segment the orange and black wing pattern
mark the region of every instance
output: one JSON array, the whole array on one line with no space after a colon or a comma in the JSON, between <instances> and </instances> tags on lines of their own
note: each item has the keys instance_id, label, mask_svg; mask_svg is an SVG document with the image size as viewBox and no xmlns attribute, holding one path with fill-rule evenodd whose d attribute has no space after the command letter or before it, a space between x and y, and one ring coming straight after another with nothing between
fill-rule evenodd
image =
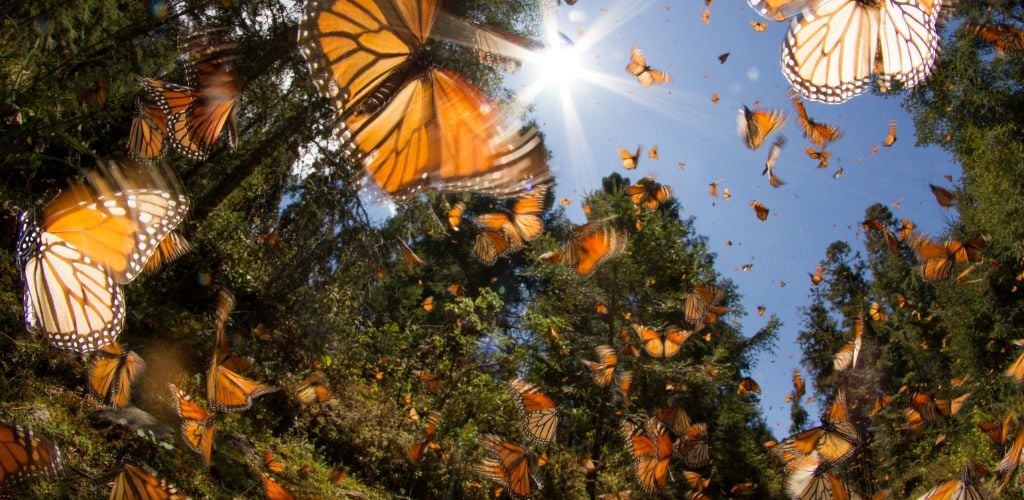
<instances>
[{"instance_id":1,"label":"orange and black wing pattern","mask_svg":"<svg viewBox=\"0 0 1024 500\"><path fill-rule=\"evenodd\" d=\"M151 470L145 467L124 463L120 472L115 479L109 496L109 500L183 500L188 497L179 493L177 489L165 480L160 478Z\"/></svg>"},{"instance_id":2,"label":"orange and black wing pattern","mask_svg":"<svg viewBox=\"0 0 1024 500\"><path fill-rule=\"evenodd\" d=\"M607 345L601 345L594 348L598 358L598 361L582 360L583 364L590 369L593 379L598 386L603 387L607 386L612 381L618 362L618 357L616 351L611 347Z\"/></svg>"},{"instance_id":3,"label":"orange and black wing pattern","mask_svg":"<svg viewBox=\"0 0 1024 500\"><path fill-rule=\"evenodd\" d=\"M627 71L634 76L643 87L648 88L655 84L665 84L671 82L671 75L660 70L654 69L649 65L642 51L638 47L633 46L630 56L630 60L626 67Z\"/></svg>"},{"instance_id":4,"label":"orange and black wing pattern","mask_svg":"<svg viewBox=\"0 0 1024 500\"><path fill-rule=\"evenodd\" d=\"M475 467L478 473L502 485L511 497L515 499L525 499L531 497L531 481L536 482L539 488L541 484L531 473L529 461L526 450L495 435L484 435L484 443L493 458L484 460Z\"/></svg>"},{"instance_id":5,"label":"orange and black wing pattern","mask_svg":"<svg viewBox=\"0 0 1024 500\"><path fill-rule=\"evenodd\" d=\"M662 204L673 198L673 192L670 186L658 183L651 177L645 177L633 185L626 188L626 192L633 204L651 210L657 209Z\"/></svg>"},{"instance_id":6,"label":"orange and black wing pattern","mask_svg":"<svg viewBox=\"0 0 1024 500\"><path fill-rule=\"evenodd\" d=\"M213 416L192 400L189 396L172 384L169 386L178 416L182 419L181 432L186 443L194 452L198 453L206 466L210 465L215 427Z\"/></svg>"},{"instance_id":7,"label":"orange and black wing pattern","mask_svg":"<svg viewBox=\"0 0 1024 500\"><path fill-rule=\"evenodd\" d=\"M60 451L53 442L33 435L32 431L4 422L0 421L0 486L4 486L28 477L39 474L57 475L64 469L64 463Z\"/></svg>"},{"instance_id":8,"label":"orange and black wing pattern","mask_svg":"<svg viewBox=\"0 0 1024 500\"><path fill-rule=\"evenodd\" d=\"M517 378L510 381L508 385L510 392L520 411L521 417L521 425L525 435L535 442L542 445L548 444L554 441L557 429L559 413L554 401L535 386L521 379Z\"/></svg>"},{"instance_id":9,"label":"orange and black wing pattern","mask_svg":"<svg viewBox=\"0 0 1024 500\"><path fill-rule=\"evenodd\" d=\"M791 90L790 95L797 113L797 122L806 137L814 144L823 149L825 145L838 139L842 136L842 131L836 126L819 123L810 118L802 101L797 93Z\"/></svg>"},{"instance_id":10,"label":"orange and black wing pattern","mask_svg":"<svg viewBox=\"0 0 1024 500\"><path fill-rule=\"evenodd\" d=\"M672 442L664 427L657 419L650 419L646 429L639 428L628 421L623 421L620 428L628 447L633 461L634 477L637 484L648 494L655 494L663 488L666 481L673 449Z\"/></svg>"},{"instance_id":11,"label":"orange and black wing pattern","mask_svg":"<svg viewBox=\"0 0 1024 500\"><path fill-rule=\"evenodd\" d=\"M787 117L785 113L776 110L762 109L752 110L745 106L740 111L737 120L737 126L738 132L748 149L756 150L762 145L766 138L785 124Z\"/></svg>"},{"instance_id":12,"label":"orange and black wing pattern","mask_svg":"<svg viewBox=\"0 0 1024 500\"><path fill-rule=\"evenodd\" d=\"M562 254L561 261L572 269L578 274L585 277L590 275L604 262L620 255L625 249L628 242L626 234L608 224L608 219L599 219L588 223L574 230L571 234Z\"/></svg>"},{"instance_id":13,"label":"orange and black wing pattern","mask_svg":"<svg viewBox=\"0 0 1024 500\"><path fill-rule=\"evenodd\" d=\"M534 128L521 133L520 127L470 83L450 70L421 66L413 60L437 24L447 22L437 16L438 2L431 0L316 0L307 3L299 27L299 45L319 90L341 114L345 128L341 137L363 165L367 178L389 196L403 200L427 188L481 193L497 197L513 197L552 180L539 134Z\"/></svg>"},{"instance_id":14,"label":"orange and black wing pattern","mask_svg":"<svg viewBox=\"0 0 1024 500\"><path fill-rule=\"evenodd\" d=\"M135 111L131 123L128 142L128 153L134 159L144 162L154 160L162 156L166 148L167 124L167 116L159 105L143 104L141 100L136 100Z\"/></svg>"},{"instance_id":15,"label":"orange and black wing pattern","mask_svg":"<svg viewBox=\"0 0 1024 500\"><path fill-rule=\"evenodd\" d=\"M114 408L122 408L129 404L131 392L131 385L135 380L146 368L142 358L132 351L124 352L119 344L115 341L95 352L88 374L89 384L92 393L104 403Z\"/></svg>"}]
</instances>

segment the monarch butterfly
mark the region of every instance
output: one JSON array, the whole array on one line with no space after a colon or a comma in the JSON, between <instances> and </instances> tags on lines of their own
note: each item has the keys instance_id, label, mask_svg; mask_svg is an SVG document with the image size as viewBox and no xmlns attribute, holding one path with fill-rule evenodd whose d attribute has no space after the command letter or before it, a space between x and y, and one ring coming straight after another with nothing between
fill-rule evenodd
<instances>
[{"instance_id":1,"label":"monarch butterfly","mask_svg":"<svg viewBox=\"0 0 1024 500\"><path fill-rule=\"evenodd\" d=\"M817 151L810 147L804 149L809 158L814 159L819 161L817 168L826 168L829 164L829 159L831 155L828 151L820 150L822 151Z\"/></svg>"},{"instance_id":2,"label":"monarch butterfly","mask_svg":"<svg viewBox=\"0 0 1024 500\"><path fill-rule=\"evenodd\" d=\"M183 220L188 208L187 197L168 186L158 169L124 169L110 162L107 167L109 177L119 190L114 190L107 180L94 172L89 175L90 185L79 183L62 192L44 208L41 226L37 226L29 212L21 212L17 256L24 283L24 310L26 322L30 329L38 328L53 346L82 352L93 351L113 341L122 328L125 308L121 285L130 282L141 272L164 238Z\"/></svg>"},{"instance_id":3,"label":"monarch butterfly","mask_svg":"<svg viewBox=\"0 0 1024 500\"><path fill-rule=\"evenodd\" d=\"M265 472L261 473L265 493L268 500L294 500L294 496L283 487L272 479L270 475Z\"/></svg>"},{"instance_id":4,"label":"monarch butterfly","mask_svg":"<svg viewBox=\"0 0 1024 500\"><path fill-rule=\"evenodd\" d=\"M872 410L869 415L873 417L879 413L891 403L892 397L888 395L883 394L875 399Z\"/></svg>"},{"instance_id":5,"label":"monarch butterfly","mask_svg":"<svg viewBox=\"0 0 1024 500\"><path fill-rule=\"evenodd\" d=\"M729 52L725 52L727 53L720 54L718 57L720 64L724 64L727 60L730 54Z\"/></svg>"},{"instance_id":6,"label":"monarch butterfly","mask_svg":"<svg viewBox=\"0 0 1024 500\"><path fill-rule=\"evenodd\" d=\"M767 137L786 123L788 117L784 112L776 110L762 109L751 110L744 105L737 118L737 131L748 148L754 150L758 149Z\"/></svg>"},{"instance_id":7,"label":"monarch butterfly","mask_svg":"<svg viewBox=\"0 0 1024 500\"><path fill-rule=\"evenodd\" d=\"M160 107L166 117L166 138L176 150L195 160L204 160L226 125L229 145L233 150L237 143L237 110L240 98L242 85L231 54L236 46L226 40L226 30L215 30L196 34L188 40L189 50L184 57L189 60L186 71L195 87L171 84L140 76L139 81Z\"/></svg>"},{"instance_id":8,"label":"monarch butterfly","mask_svg":"<svg viewBox=\"0 0 1024 500\"><path fill-rule=\"evenodd\" d=\"M207 374L207 398L211 406L218 411L225 412L240 412L250 408L254 399L265 394L279 390L279 388L258 382L242 376L235 371L226 363L231 357L226 337L221 326L217 332L214 349L209 370Z\"/></svg>"},{"instance_id":9,"label":"monarch butterfly","mask_svg":"<svg viewBox=\"0 0 1024 500\"><path fill-rule=\"evenodd\" d=\"M189 396L172 384L168 384L174 401L177 414L183 421L181 425L181 433L187 445L200 456L206 466L210 465L215 427L214 416L194 402Z\"/></svg>"},{"instance_id":10,"label":"monarch butterfly","mask_svg":"<svg viewBox=\"0 0 1024 500\"><path fill-rule=\"evenodd\" d=\"M672 454L672 442L665 429L658 420L653 418L647 422L646 429L638 428L629 421L623 421L620 428L629 449L633 460L634 478L643 491L649 494L654 494L662 489L665 484Z\"/></svg>"},{"instance_id":11,"label":"monarch butterfly","mask_svg":"<svg viewBox=\"0 0 1024 500\"><path fill-rule=\"evenodd\" d=\"M965 467L963 474L960 480L953 480L946 482L930 491L921 497L921 500L982 500L987 497L975 486L973 477L970 472L970 467Z\"/></svg>"},{"instance_id":12,"label":"monarch butterfly","mask_svg":"<svg viewBox=\"0 0 1024 500\"><path fill-rule=\"evenodd\" d=\"M786 183L774 175L774 168L782 148L786 142L786 138L783 136L779 136L773 143L770 149L769 154L762 171L762 175L768 174L769 178L769 182L772 187L777 188L785 184Z\"/></svg>"},{"instance_id":13,"label":"monarch butterfly","mask_svg":"<svg viewBox=\"0 0 1024 500\"><path fill-rule=\"evenodd\" d=\"M785 489L791 498L801 500L825 499L846 500L850 499L850 489L835 474L823 467L822 459L817 455L810 455L795 458L786 465Z\"/></svg>"},{"instance_id":14,"label":"monarch butterfly","mask_svg":"<svg viewBox=\"0 0 1024 500\"><path fill-rule=\"evenodd\" d=\"M59 450L53 442L36 436L29 430L19 426L0 421L0 485L9 484L37 474L57 475L62 472L64 465L63 459Z\"/></svg>"},{"instance_id":15,"label":"monarch butterfly","mask_svg":"<svg viewBox=\"0 0 1024 500\"><path fill-rule=\"evenodd\" d=\"M467 207L464 203L460 201L454 204L447 214L448 222L450 226L454 231L458 231L462 218L462 216Z\"/></svg>"},{"instance_id":16,"label":"monarch butterfly","mask_svg":"<svg viewBox=\"0 0 1024 500\"><path fill-rule=\"evenodd\" d=\"M180 494L176 488L165 480L160 478L150 469L126 463L121 466L121 470L114 481L109 498L111 500L183 500L187 497Z\"/></svg>"},{"instance_id":17,"label":"monarch butterfly","mask_svg":"<svg viewBox=\"0 0 1024 500\"><path fill-rule=\"evenodd\" d=\"M805 393L805 382L803 378L798 369L794 369L792 379L794 390L792 395L794 400L799 400Z\"/></svg>"},{"instance_id":18,"label":"monarch butterfly","mask_svg":"<svg viewBox=\"0 0 1024 500\"><path fill-rule=\"evenodd\" d=\"M899 248L899 240L894 236L889 228L885 224L878 220L874 219L870 219L862 222L866 232L878 231L883 233L886 239L887 246L891 253L898 255L900 251Z\"/></svg>"},{"instance_id":19,"label":"monarch butterfly","mask_svg":"<svg viewBox=\"0 0 1024 500\"><path fill-rule=\"evenodd\" d=\"M167 117L160 106L144 104L137 98L135 102L135 112L131 122L127 146L129 155L137 161L149 161L160 157L164 153L166 144L165 140L167 133Z\"/></svg>"},{"instance_id":20,"label":"monarch butterfly","mask_svg":"<svg viewBox=\"0 0 1024 500\"><path fill-rule=\"evenodd\" d=\"M874 74L878 74L878 85L884 93L898 83L905 88L913 87L928 77L934 63L940 39L934 26L942 0L908 0L865 3L857 0L811 2L801 16L793 21L782 50L783 73L794 89L807 99L830 103L840 103L865 92Z\"/></svg>"},{"instance_id":21,"label":"monarch butterfly","mask_svg":"<svg viewBox=\"0 0 1024 500\"><path fill-rule=\"evenodd\" d=\"M643 145L639 145L635 153L631 153L624 148L619 147L618 154L622 162L623 167L627 170L634 170L638 164L639 159Z\"/></svg>"},{"instance_id":22,"label":"monarch butterfly","mask_svg":"<svg viewBox=\"0 0 1024 500\"><path fill-rule=\"evenodd\" d=\"M608 224L611 218L602 218L590 222L573 230L570 235L562 253L561 261L581 276L585 277L591 274L603 263L608 260L619 256L625 250L628 240L626 235Z\"/></svg>"},{"instance_id":23,"label":"monarch butterfly","mask_svg":"<svg viewBox=\"0 0 1024 500\"><path fill-rule=\"evenodd\" d=\"M766 312L766 307L763 305L758 305L757 308L758 316L759 316L763 317Z\"/></svg>"},{"instance_id":24,"label":"monarch butterfly","mask_svg":"<svg viewBox=\"0 0 1024 500\"><path fill-rule=\"evenodd\" d=\"M749 23L752 27L755 32L763 32L765 31L767 27L767 23L763 22L749 21Z\"/></svg>"},{"instance_id":25,"label":"monarch butterfly","mask_svg":"<svg viewBox=\"0 0 1024 500\"><path fill-rule=\"evenodd\" d=\"M744 377L739 384L737 392L741 394L748 392L752 392L757 394L761 394L761 388L757 382L753 379L749 377Z\"/></svg>"},{"instance_id":26,"label":"monarch butterfly","mask_svg":"<svg viewBox=\"0 0 1024 500\"><path fill-rule=\"evenodd\" d=\"M843 346L833 357L833 366L835 371L845 371L848 369L856 367L857 362L862 345L862 340L864 328L864 320L863 309L855 316L853 321L854 339ZM873 303L871 313L873 318L880 314L875 307L878 303Z\"/></svg>"},{"instance_id":27,"label":"monarch butterfly","mask_svg":"<svg viewBox=\"0 0 1024 500\"><path fill-rule=\"evenodd\" d=\"M310 373L304 380L293 387L293 391L301 404L306 405L316 402L321 403L327 402L333 399L331 392L323 383L320 376L314 373Z\"/></svg>"},{"instance_id":28,"label":"monarch butterfly","mask_svg":"<svg viewBox=\"0 0 1024 500\"><path fill-rule=\"evenodd\" d=\"M718 186L721 181L726 180L724 179L717 179L709 184L709 194L713 197L717 197L718 193Z\"/></svg>"},{"instance_id":29,"label":"monarch butterfly","mask_svg":"<svg viewBox=\"0 0 1024 500\"><path fill-rule=\"evenodd\" d=\"M805 107L798 94L791 90L790 96L797 112L797 122L806 137L814 144L823 149L827 143L832 142L838 139L842 136L842 131L833 125L818 123L809 117Z\"/></svg>"},{"instance_id":30,"label":"monarch butterfly","mask_svg":"<svg viewBox=\"0 0 1024 500\"><path fill-rule=\"evenodd\" d=\"M717 104L720 100L719 95L715 92L713 92L710 98L713 104ZM683 169L685 165L683 163L679 163L680 167L678 168Z\"/></svg>"},{"instance_id":31,"label":"monarch butterfly","mask_svg":"<svg viewBox=\"0 0 1024 500\"><path fill-rule=\"evenodd\" d=\"M767 218L770 211L769 209L759 202L753 199L750 204L754 211L758 219L765 222Z\"/></svg>"},{"instance_id":32,"label":"monarch butterfly","mask_svg":"<svg viewBox=\"0 0 1024 500\"><path fill-rule=\"evenodd\" d=\"M935 406L939 413L947 417L951 417L957 415L962 408L964 403L972 393L968 393L951 400L935 400Z\"/></svg>"},{"instance_id":33,"label":"monarch butterfly","mask_svg":"<svg viewBox=\"0 0 1024 500\"><path fill-rule=\"evenodd\" d=\"M271 451L267 450L264 454L264 464L267 470L271 472L276 474L280 474L284 469L283 464L275 458Z\"/></svg>"},{"instance_id":34,"label":"monarch butterfly","mask_svg":"<svg viewBox=\"0 0 1024 500\"><path fill-rule=\"evenodd\" d=\"M690 489L698 491L698 492L703 491L709 486L711 478L705 477L696 472L684 470L683 473L686 484Z\"/></svg>"},{"instance_id":35,"label":"monarch butterfly","mask_svg":"<svg viewBox=\"0 0 1024 500\"><path fill-rule=\"evenodd\" d=\"M831 464L838 463L852 456L860 442L857 431L849 420L846 408L845 390L840 389L822 420L823 425L797 434L786 440L779 445L789 447L802 455L809 455L815 451L821 456L823 460Z\"/></svg>"},{"instance_id":36,"label":"monarch butterfly","mask_svg":"<svg viewBox=\"0 0 1024 500\"><path fill-rule=\"evenodd\" d=\"M895 120L890 120L888 126L888 134L884 141L883 145L886 147L890 147L896 142L897 138L897 124Z\"/></svg>"},{"instance_id":37,"label":"monarch butterfly","mask_svg":"<svg viewBox=\"0 0 1024 500\"><path fill-rule=\"evenodd\" d=\"M1002 447L1005 444L1010 432L1013 419L1013 413L1007 415L1001 426L998 422L983 422L977 424L980 430L988 435L995 445Z\"/></svg>"},{"instance_id":38,"label":"monarch butterfly","mask_svg":"<svg viewBox=\"0 0 1024 500\"><path fill-rule=\"evenodd\" d=\"M543 211L546 189L538 188L514 202L511 214L499 212L484 214L476 217L475 222L484 230L477 237L474 249L477 258L487 265L491 265L501 256L520 250L526 242L532 241L542 234L544 226L540 215Z\"/></svg>"},{"instance_id":39,"label":"monarch butterfly","mask_svg":"<svg viewBox=\"0 0 1024 500\"><path fill-rule=\"evenodd\" d=\"M705 9L702 13L702 23L706 25L710 24L710 11L709 9Z\"/></svg>"},{"instance_id":40,"label":"monarch butterfly","mask_svg":"<svg viewBox=\"0 0 1024 500\"><path fill-rule=\"evenodd\" d=\"M655 416L669 431L677 436L682 436L692 424L691 420L685 410L679 404L672 404L655 413Z\"/></svg>"},{"instance_id":41,"label":"monarch butterfly","mask_svg":"<svg viewBox=\"0 0 1024 500\"><path fill-rule=\"evenodd\" d=\"M973 33L984 42L993 46L997 55L1001 55L1008 54L1014 56L1024 55L1024 31L1017 27L1005 24L981 25L971 23L967 23L964 28Z\"/></svg>"},{"instance_id":42,"label":"monarch butterfly","mask_svg":"<svg viewBox=\"0 0 1024 500\"><path fill-rule=\"evenodd\" d=\"M634 330L640 338L643 343L644 351L650 356L654 358L662 358L667 359L675 356L679 353L681 346L689 337L694 332L691 330L683 330L674 325L666 327L664 334L658 332L657 330L639 325L633 325Z\"/></svg>"},{"instance_id":43,"label":"monarch butterfly","mask_svg":"<svg viewBox=\"0 0 1024 500\"><path fill-rule=\"evenodd\" d=\"M984 238L978 238L965 242L954 240L948 240L940 244L921 234L913 233L908 236L908 242L917 255L920 262L920 272L926 281L946 281L950 276L954 263L978 262L982 251L988 245Z\"/></svg>"},{"instance_id":44,"label":"monarch butterfly","mask_svg":"<svg viewBox=\"0 0 1024 500\"><path fill-rule=\"evenodd\" d=\"M452 71L429 66L421 56L432 31L458 32L472 29L474 40L482 29L459 24L449 16L438 16L437 2L430 0L320 0L308 2L298 29L298 42L319 92L330 100L344 123L343 140L363 165L366 174L382 191L400 200L431 186L447 191L470 191L500 197L517 196L530 188L551 183L551 173L546 164L541 139L534 128L524 133L476 88Z\"/></svg>"},{"instance_id":45,"label":"monarch butterfly","mask_svg":"<svg viewBox=\"0 0 1024 500\"><path fill-rule=\"evenodd\" d=\"M643 87L648 88L655 84L665 84L671 82L671 76L664 72L653 68L649 65L643 53L635 44L631 49L630 60L625 69L631 74L636 77L638 81Z\"/></svg>"},{"instance_id":46,"label":"monarch butterfly","mask_svg":"<svg viewBox=\"0 0 1024 500\"><path fill-rule=\"evenodd\" d=\"M601 345L594 348L598 358L598 361L581 360L591 370L591 374L595 382L598 386L603 387L607 386L612 380L616 368L618 364L618 357L615 350L611 347L607 345Z\"/></svg>"},{"instance_id":47,"label":"monarch butterfly","mask_svg":"<svg viewBox=\"0 0 1024 500\"><path fill-rule=\"evenodd\" d=\"M632 186L626 187L626 193L634 205L644 207L651 210L657 209L662 204L669 200L673 197L673 192L670 186L657 183L652 177L645 177Z\"/></svg>"},{"instance_id":48,"label":"monarch butterfly","mask_svg":"<svg viewBox=\"0 0 1024 500\"><path fill-rule=\"evenodd\" d=\"M679 443L679 453L682 457L683 464L687 467L696 468L706 467L710 462L710 451L708 441L708 433L706 423L701 422L689 426L685 431Z\"/></svg>"},{"instance_id":49,"label":"monarch butterfly","mask_svg":"<svg viewBox=\"0 0 1024 500\"><path fill-rule=\"evenodd\" d=\"M942 208L949 209L957 202L957 195L953 192L935 185L929 184L929 187L936 201Z\"/></svg>"},{"instance_id":50,"label":"monarch butterfly","mask_svg":"<svg viewBox=\"0 0 1024 500\"><path fill-rule=\"evenodd\" d=\"M434 308L434 300L433 296L429 296L424 298L420 306L426 311L432 311Z\"/></svg>"},{"instance_id":51,"label":"monarch butterfly","mask_svg":"<svg viewBox=\"0 0 1024 500\"><path fill-rule=\"evenodd\" d=\"M816 286L820 284L823 279L824 275L824 271L823 264L819 263L814 274L808 273L812 284Z\"/></svg>"},{"instance_id":52,"label":"monarch butterfly","mask_svg":"<svg viewBox=\"0 0 1024 500\"><path fill-rule=\"evenodd\" d=\"M648 157L651 159L655 160L659 159L658 147L655 144L648 152Z\"/></svg>"},{"instance_id":53,"label":"monarch butterfly","mask_svg":"<svg viewBox=\"0 0 1024 500\"><path fill-rule=\"evenodd\" d=\"M732 310L730 308L718 305L725 299L725 292L720 288L716 286L705 284L699 284L694 286L694 290L685 296L684 315L687 321L697 325L701 325L712 324L717 321L717 317Z\"/></svg>"},{"instance_id":54,"label":"monarch butterfly","mask_svg":"<svg viewBox=\"0 0 1024 500\"><path fill-rule=\"evenodd\" d=\"M411 273L413 269L417 266L425 264L425 262L402 240L398 240L400 253L402 257L403 264L407 271Z\"/></svg>"},{"instance_id":55,"label":"monarch butterfly","mask_svg":"<svg viewBox=\"0 0 1024 500\"><path fill-rule=\"evenodd\" d=\"M521 447L505 440L495 435L484 435L484 443L488 448L494 459L485 459L475 467L478 472L488 478L504 486L511 496L516 499L522 499L529 498L531 494L531 478L540 490L543 486L539 479L532 473L526 451Z\"/></svg>"},{"instance_id":56,"label":"monarch butterfly","mask_svg":"<svg viewBox=\"0 0 1024 500\"><path fill-rule=\"evenodd\" d=\"M1009 377L1019 384L1024 382L1024 354L1022 352L1008 369L1003 373L1008 377ZM1020 346L1024 346L1024 339L1018 339L1013 341L1014 344Z\"/></svg>"},{"instance_id":57,"label":"monarch butterfly","mask_svg":"<svg viewBox=\"0 0 1024 500\"><path fill-rule=\"evenodd\" d=\"M104 403L114 408L121 408L127 406L130 400L131 385L135 380L145 369L145 364L141 358L132 351L125 353L117 342L114 341L95 352L88 374L89 384L92 393Z\"/></svg>"},{"instance_id":58,"label":"monarch butterfly","mask_svg":"<svg viewBox=\"0 0 1024 500\"><path fill-rule=\"evenodd\" d=\"M621 400L626 407L629 403L629 391L631 387L633 379L633 371L620 371L615 374L614 378L616 383L616 388L618 389Z\"/></svg>"},{"instance_id":59,"label":"monarch butterfly","mask_svg":"<svg viewBox=\"0 0 1024 500\"><path fill-rule=\"evenodd\" d=\"M540 392L537 387L517 377L508 383L509 390L519 409L521 416L520 422L525 436L541 445L545 445L554 441L559 419L559 412L553 400L548 396Z\"/></svg>"},{"instance_id":60,"label":"monarch butterfly","mask_svg":"<svg viewBox=\"0 0 1024 500\"><path fill-rule=\"evenodd\" d=\"M424 383L431 394L436 395L440 393L441 387L441 378L435 374L421 370L413 370L413 374L420 378L420 381Z\"/></svg>"}]
</instances>

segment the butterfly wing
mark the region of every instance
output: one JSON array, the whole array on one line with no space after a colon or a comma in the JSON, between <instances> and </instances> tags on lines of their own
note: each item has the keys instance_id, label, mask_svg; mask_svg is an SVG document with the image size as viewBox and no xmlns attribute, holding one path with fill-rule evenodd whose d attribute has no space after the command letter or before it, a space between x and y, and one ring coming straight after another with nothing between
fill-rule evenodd
<instances>
[{"instance_id":1,"label":"butterfly wing","mask_svg":"<svg viewBox=\"0 0 1024 500\"><path fill-rule=\"evenodd\" d=\"M239 374L218 362L213 362L207 376L207 397L212 407L219 411L226 412L237 412L246 410L250 408L254 399L265 394L279 390L279 388L258 382L245 377Z\"/></svg>"},{"instance_id":2,"label":"butterfly wing","mask_svg":"<svg viewBox=\"0 0 1024 500\"><path fill-rule=\"evenodd\" d=\"M283 487L272 479L267 473L263 472L262 475L264 490L268 500L294 500L294 496Z\"/></svg>"},{"instance_id":3,"label":"butterfly wing","mask_svg":"<svg viewBox=\"0 0 1024 500\"><path fill-rule=\"evenodd\" d=\"M128 143L128 154L137 161L149 161L160 157L164 153L166 144L165 140L167 133L167 118L160 106L152 105L143 105L140 100L136 100L136 110L131 122Z\"/></svg>"},{"instance_id":4,"label":"butterfly wing","mask_svg":"<svg viewBox=\"0 0 1024 500\"><path fill-rule=\"evenodd\" d=\"M388 78L399 66L407 61L414 48L425 43L433 25L438 3L434 0L318 0L307 3L299 28L298 43L308 63L315 82L321 93L331 99L338 110L342 111L346 103L358 103Z\"/></svg>"},{"instance_id":5,"label":"butterfly wing","mask_svg":"<svg viewBox=\"0 0 1024 500\"><path fill-rule=\"evenodd\" d=\"M58 475L63 469L64 464L60 451L53 442L34 436L31 431L5 422L0 421L0 485L5 485L36 474Z\"/></svg>"},{"instance_id":6,"label":"butterfly wing","mask_svg":"<svg viewBox=\"0 0 1024 500\"><path fill-rule=\"evenodd\" d=\"M661 336L655 329L639 325L633 325L634 330L640 338L643 343L644 351L650 356L656 358L661 358L665 357L665 346Z\"/></svg>"},{"instance_id":7,"label":"butterfly wing","mask_svg":"<svg viewBox=\"0 0 1024 500\"><path fill-rule=\"evenodd\" d=\"M521 413L521 424L525 435L529 436L539 444L550 444L555 438L558 421L558 410L553 400L541 392L534 386L520 379L515 379L509 382L510 391L516 401Z\"/></svg>"},{"instance_id":8,"label":"butterfly wing","mask_svg":"<svg viewBox=\"0 0 1024 500\"><path fill-rule=\"evenodd\" d=\"M925 80L930 74L938 51L940 39L935 27L936 19L941 1L919 0L887 0L881 3L881 17L879 27L879 44L881 67L878 72L880 88L885 91L897 84L905 88L910 88Z\"/></svg>"},{"instance_id":9,"label":"butterfly wing","mask_svg":"<svg viewBox=\"0 0 1024 500\"><path fill-rule=\"evenodd\" d=\"M168 384L173 397L177 414L182 418L181 431L183 438L188 446L201 457L205 465L209 466L212 453L212 449L215 427L212 417L208 412L197 404L186 394L172 384Z\"/></svg>"},{"instance_id":10,"label":"butterfly wing","mask_svg":"<svg viewBox=\"0 0 1024 500\"><path fill-rule=\"evenodd\" d=\"M49 233L42 232L23 212L21 234L19 238L18 259L22 267L25 320L30 328L38 328L52 345L82 352L95 350L113 341L122 328L125 315L125 304L121 289L104 267L89 258L72 245Z\"/></svg>"},{"instance_id":11,"label":"butterfly wing","mask_svg":"<svg viewBox=\"0 0 1024 500\"><path fill-rule=\"evenodd\" d=\"M151 470L125 463L122 467L121 471L115 479L109 498L111 500L181 500L185 498L173 485L155 475Z\"/></svg>"},{"instance_id":12,"label":"butterfly wing","mask_svg":"<svg viewBox=\"0 0 1024 500\"><path fill-rule=\"evenodd\" d=\"M615 229L605 224L606 219L592 221L578 228L572 232L563 254L563 262L572 268L580 275L586 277L593 273L600 264L621 254L625 249L627 241L626 236Z\"/></svg>"},{"instance_id":13,"label":"butterfly wing","mask_svg":"<svg viewBox=\"0 0 1024 500\"><path fill-rule=\"evenodd\" d=\"M880 14L878 9L855 0L836 0L838 1L815 2L800 18L793 21L783 47L782 60L783 73L795 90L808 99L824 102L839 103L864 92L867 88L871 78L874 59L878 46Z\"/></svg>"}]
</instances>

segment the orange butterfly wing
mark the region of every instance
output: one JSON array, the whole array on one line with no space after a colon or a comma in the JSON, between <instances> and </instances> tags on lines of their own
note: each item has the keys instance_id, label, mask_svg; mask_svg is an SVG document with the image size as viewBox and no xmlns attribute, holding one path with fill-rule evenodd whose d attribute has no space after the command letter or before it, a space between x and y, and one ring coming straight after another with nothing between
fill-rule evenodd
<instances>
[{"instance_id":1,"label":"orange butterfly wing","mask_svg":"<svg viewBox=\"0 0 1024 500\"><path fill-rule=\"evenodd\" d=\"M187 497L178 493L177 489L166 481L158 477L150 470L125 463L121 471L115 479L109 498L113 500L182 500Z\"/></svg>"},{"instance_id":2,"label":"orange butterfly wing","mask_svg":"<svg viewBox=\"0 0 1024 500\"><path fill-rule=\"evenodd\" d=\"M181 425L181 432L187 444L192 450L200 455L205 465L209 466L212 453L212 449L215 427L212 416L208 412L193 401L189 396L172 384L168 384L175 402L176 411L183 421Z\"/></svg>"}]
</instances>

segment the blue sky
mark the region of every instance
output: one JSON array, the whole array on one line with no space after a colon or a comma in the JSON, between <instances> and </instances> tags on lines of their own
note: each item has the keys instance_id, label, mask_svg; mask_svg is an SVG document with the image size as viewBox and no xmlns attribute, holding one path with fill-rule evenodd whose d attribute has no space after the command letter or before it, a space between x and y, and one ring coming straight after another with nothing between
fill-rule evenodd
<instances>
[{"instance_id":1,"label":"blue sky","mask_svg":"<svg viewBox=\"0 0 1024 500\"><path fill-rule=\"evenodd\" d=\"M768 317L757 317L756 306L763 304L784 322L776 355L763 357L751 375L763 386L761 404L770 427L779 438L788 434L789 409L783 398L791 391L790 376L800 357L796 339L800 326L799 307L808 303L811 273L832 241L845 240L862 249L855 232L866 208L874 202L889 204L897 217L912 219L926 234L942 233L949 215L935 204L927 184L949 186L943 175L961 176L959 166L941 148L917 148L910 116L900 108L901 96L862 95L838 106L806 102L809 115L815 120L840 126L845 135L827 148L833 154L828 169L822 169L802 151L809 144L796 125L778 59L788 23L770 23L765 32L754 32L749 21L765 21L743 2L718 0L709 8L698 2L580 0L575 6L563 5L557 8L558 28L583 48L579 61L586 70L601 75L604 86L579 77L546 88L535 100L533 113L544 132L557 179L556 198L569 197L576 201L566 212L575 223L586 220L578 202L585 193L600 189L600 178L616 171L635 180L650 174L673 188L686 216L695 215L697 232L708 237L711 249L717 253L717 271L737 283L748 315L741 322L748 336L764 325ZM775 189L760 175L771 141L756 151L746 149L736 131L736 116L743 103L752 107L756 100L763 107L787 110L791 118L781 132L789 140L776 165L776 174L788 184ZM645 51L649 64L674 76L670 84L644 89L624 69L633 43ZM505 81L509 88L519 91L547 71L535 64L528 64ZM618 146L634 150L639 143L645 148L637 170L626 172L617 157ZM894 146L869 153L887 137L889 120L898 121L898 139ZM720 178L733 197L728 201L708 195L708 183ZM772 210L767 222L758 221L748 203L754 198ZM657 144L661 159L648 160L645 150ZM710 25L700 20L705 9L710 10ZM841 165L845 173L836 180L831 174ZM718 55L729 51L729 60L720 65ZM739 266L753 262L752 270L743 273ZM713 91L721 98L717 105L710 101Z\"/></svg>"}]
</instances>

